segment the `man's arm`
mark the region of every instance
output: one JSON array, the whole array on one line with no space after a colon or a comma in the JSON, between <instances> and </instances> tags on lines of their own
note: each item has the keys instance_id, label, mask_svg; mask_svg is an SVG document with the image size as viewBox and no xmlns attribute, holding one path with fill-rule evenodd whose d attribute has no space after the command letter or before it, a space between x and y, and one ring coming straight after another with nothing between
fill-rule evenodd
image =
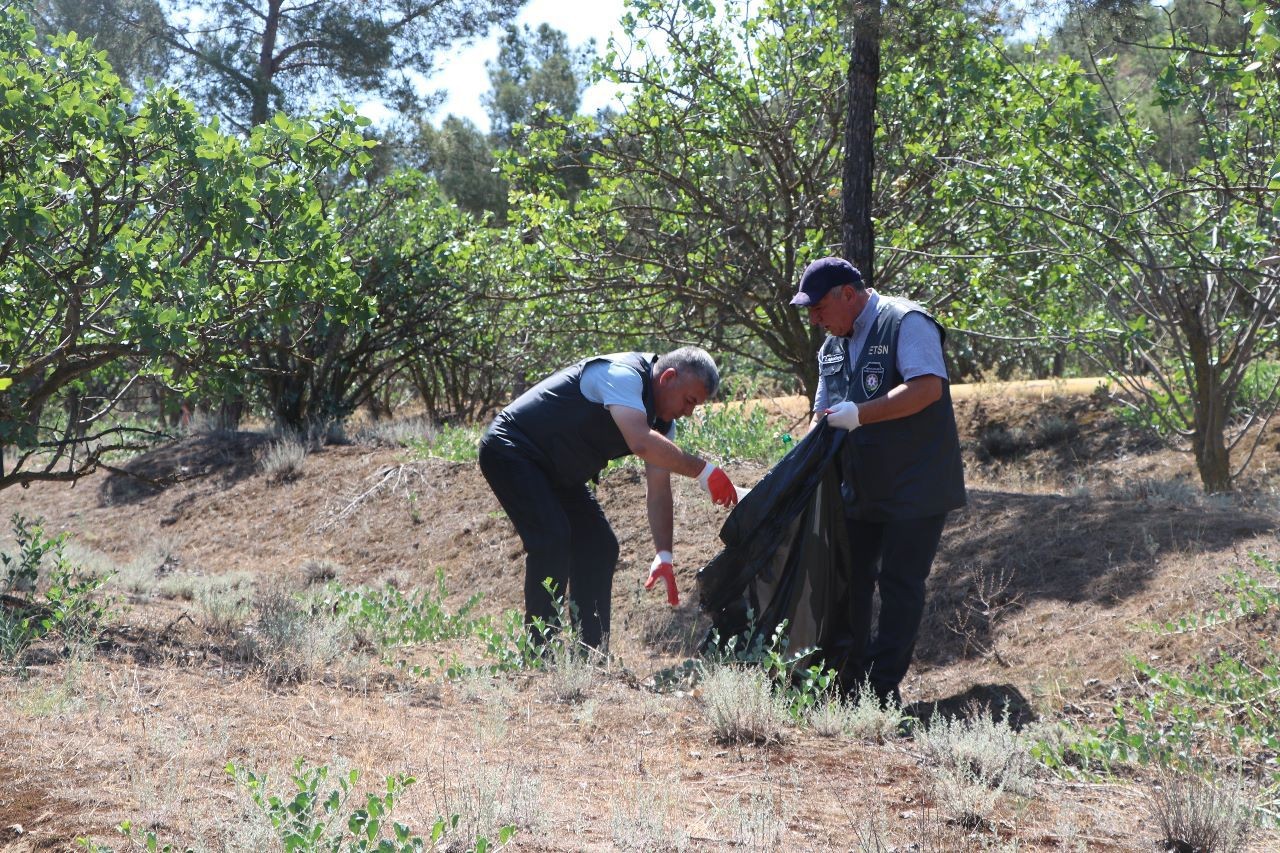
<instances>
[{"instance_id":1,"label":"man's arm","mask_svg":"<svg viewBox=\"0 0 1280 853\"><path fill-rule=\"evenodd\" d=\"M941 398L942 392L942 379L934 375L923 375L908 380L892 389L884 396L859 404L858 414L861 425L907 417L916 413Z\"/></svg>"},{"instance_id":2,"label":"man's arm","mask_svg":"<svg viewBox=\"0 0 1280 853\"><path fill-rule=\"evenodd\" d=\"M671 552L673 544L673 503L670 472L665 469L646 463L645 468L646 479L648 519L656 552Z\"/></svg>"},{"instance_id":3,"label":"man's arm","mask_svg":"<svg viewBox=\"0 0 1280 853\"><path fill-rule=\"evenodd\" d=\"M614 404L609 410L631 452L646 463L670 472L693 478L698 477L706 464L703 460L682 450L668 438L649 427L645 413L640 410Z\"/></svg>"}]
</instances>

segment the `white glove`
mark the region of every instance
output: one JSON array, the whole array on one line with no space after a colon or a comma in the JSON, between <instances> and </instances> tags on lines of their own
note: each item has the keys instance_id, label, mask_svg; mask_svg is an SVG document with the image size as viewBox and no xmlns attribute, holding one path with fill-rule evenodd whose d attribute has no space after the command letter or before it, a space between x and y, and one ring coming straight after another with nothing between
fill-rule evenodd
<instances>
[{"instance_id":1,"label":"white glove","mask_svg":"<svg viewBox=\"0 0 1280 853\"><path fill-rule=\"evenodd\" d=\"M824 410L827 416L828 423L835 428L850 430L860 427L858 404L848 401L844 401Z\"/></svg>"}]
</instances>

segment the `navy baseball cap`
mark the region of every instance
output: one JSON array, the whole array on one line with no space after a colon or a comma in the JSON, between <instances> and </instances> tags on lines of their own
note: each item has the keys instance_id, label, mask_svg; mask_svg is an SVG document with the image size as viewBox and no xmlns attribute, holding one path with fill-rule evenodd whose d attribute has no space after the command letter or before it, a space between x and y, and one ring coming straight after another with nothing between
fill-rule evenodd
<instances>
[{"instance_id":1,"label":"navy baseball cap","mask_svg":"<svg viewBox=\"0 0 1280 853\"><path fill-rule=\"evenodd\" d=\"M815 305L833 289L846 284L861 288L864 279L858 269L844 259L836 257L824 257L810 263L803 272L797 293L789 303L794 306L809 307Z\"/></svg>"}]
</instances>

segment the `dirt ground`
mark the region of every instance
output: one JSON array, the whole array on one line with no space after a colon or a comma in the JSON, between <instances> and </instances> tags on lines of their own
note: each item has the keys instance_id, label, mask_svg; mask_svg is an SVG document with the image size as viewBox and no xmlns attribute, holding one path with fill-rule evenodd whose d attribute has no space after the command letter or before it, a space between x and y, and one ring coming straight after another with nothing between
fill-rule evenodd
<instances>
[{"instance_id":1,"label":"dirt ground","mask_svg":"<svg viewBox=\"0 0 1280 853\"><path fill-rule=\"evenodd\" d=\"M442 683L356 660L300 684L273 684L235 659L207 628L196 601L136 589L124 596L125 612L88 662L43 648L22 676L0 676L5 715L0 731L0 850L62 850L84 835L125 850L113 827L126 819L169 840L213 850L272 850L245 797L224 771L229 762L284 780L294 761L362 771L360 786L377 789L386 775L404 772L418 779L396 805L396 817L425 835L435 817L501 802L520 827L509 849L524 851L651 849L853 850L887 849L1156 850L1157 834L1147 807L1147 776L1085 783L1038 776L1034 795L1002 797L997 821L938 839L938 802L921 755L908 737L874 745L794 730L780 743L761 747L717 744L696 692L651 690L655 676L691 657L707 623L694 605L694 572L718 552L717 532L725 516L690 480L676 482L676 557L683 602L675 609L641 587L651 555L640 474L622 469L603 479L598 493L622 545L614 592L613 664L594 675L583 701L559 702L551 675L525 675ZM1020 721L1069 717L1103 725L1115 701L1135 688L1131 658L1187 665L1214 651L1215 634L1159 635L1140 626L1206 610L1232 570L1255 571L1251 555L1280 558L1276 534L1280 431L1263 436L1239 496L1200 496L1190 459L1131 430L1092 389L1049 385L956 390L956 410L965 450L970 505L950 519L931 580L928 611L904 697L914 707L960 712L974 701L1007 706ZM404 590L430 585L440 570L454 606L478 592L484 614L522 608L521 544L473 464L411 459L402 449L351 444L327 446L308 455L296 480L272 483L257 467L266 435L192 436L72 486L50 485L0 492L0 514L44 518L47 531L70 531L74 557L161 581L242 573L260 586L295 590L330 575L348 586L393 584ZM803 422L802 400L768 402L784 427ZM734 482L749 487L767 472L759 465L728 463ZM1258 830L1247 850L1280 850L1280 835Z\"/></svg>"}]
</instances>

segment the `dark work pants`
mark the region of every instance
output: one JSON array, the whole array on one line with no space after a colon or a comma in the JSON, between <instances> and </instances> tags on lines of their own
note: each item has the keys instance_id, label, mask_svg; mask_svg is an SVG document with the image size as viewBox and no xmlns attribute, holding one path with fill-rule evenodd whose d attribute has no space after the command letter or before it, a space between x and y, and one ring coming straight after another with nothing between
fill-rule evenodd
<instances>
[{"instance_id":1,"label":"dark work pants","mask_svg":"<svg viewBox=\"0 0 1280 853\"><path fill-rule=\"evenodd\" d=\"M619 543L593 494L585 484L568 487L553 484L542 468L513 450L494 441L481 443L479 457L480 469L520 537L526 550L525 579L526 624L537 617L554 626L558 616L553 598L542 585L550 577L557 593L576 608L581 640L590 647L598 647L609 630L612 582L619 554Z\"/></svg>"},{"instance_id":2,"label":"dark work pants","mask_svg":"<svg viewBox=\"0 0 1280 853\"><path fill-rule=\"evenodd\" d=\"M862 650L861 656L856 653L839 675L842 688L855 693L866 681L882 700L891 697L900 704L898 688L910 665L924 609L926 583L940 540L946 518L945 514L925 518L885 522L847 521L852 553L849 620L854 632L853 648ZM875 635L870 636L874 592L879 585L880 604Z\"/></svg>"}]
</instances>

